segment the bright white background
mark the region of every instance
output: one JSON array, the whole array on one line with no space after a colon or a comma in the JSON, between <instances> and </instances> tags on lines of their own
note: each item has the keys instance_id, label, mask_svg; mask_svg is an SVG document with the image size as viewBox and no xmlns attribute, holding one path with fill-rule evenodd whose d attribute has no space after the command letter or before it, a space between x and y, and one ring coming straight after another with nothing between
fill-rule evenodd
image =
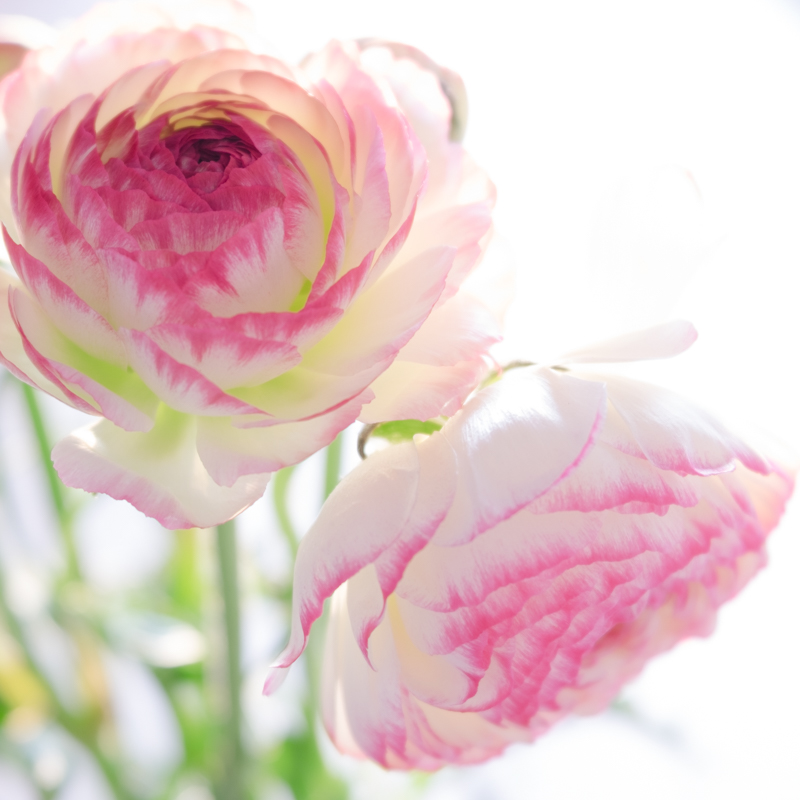
<instances>
[{"instance_id":1,"label":"bright white background","mask_svg":"<svg viewBox=\"0 0 800 800\"><path fill-rule=\"evenodd\" d=\"M507 354L533 359L593 339L679 315L693 320L701 333L699 343L682 358L637 369L651 380L679 389L792 460L800 449L800 3L776 0L543 0L532 1L367 0L251 2L276 50L294 60L333 37L381 36L412 43L464 76L471 101L466 145L498 184L498 259L513 258L517 268L517 296L508 318ZM796 800L800 793L800 506L771 537L771 565L721 615L717 632L710 640L688 642L652 664L622 695L633 710L565 723L531 747L518 747L485 767L441 773L428 786L426 798L478 800L761 798ZM360 772L356 797L404 797L410 784L405 777L337 761L337 769ZM0 13L29 13L53 23L90 7L86 0L0 0Z\"/></svg>"}]
</instances>

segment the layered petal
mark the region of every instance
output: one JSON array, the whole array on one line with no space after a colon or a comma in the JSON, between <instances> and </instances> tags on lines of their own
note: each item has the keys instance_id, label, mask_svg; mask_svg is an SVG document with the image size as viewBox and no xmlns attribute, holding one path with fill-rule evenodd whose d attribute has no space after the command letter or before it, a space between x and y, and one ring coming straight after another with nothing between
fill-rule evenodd
<instances>
[{"instance_id":1,"label":"layered petal","mask_svg":"<svg viewBox=\"0 0 800 800\"><path fill-rule=\"evenodd\" d=\"M119 16L98 10L53 37L52 45L34 52L0 84L0 178L8 188L9 207L0 206L14 268L23 284L6 292L9 306L0 352L15 373L85 412L102 416L120 430L98 425L96 444L72 442L96 466L106 454L120 470L112 489L167 519L180 519L187 500L182 481L192 482L189 456L173 462L189 472L159 485L159 500L129 475L144 475L144 463L125 472L126 453L156 453L135 443L168 435L157 415L176 414L203 466L197 481L213 480L212 494L232 498L247 475L259 486L265 473L301 460L330 441L359 415L375 420L454 413L485 374L486 352L500 337L494 317L459 294L464 278L479 260L489 233L494 190L465 159L446 126L425 116L436 105L426 73L446 74L416 51L390 51L393 59L416 64L417 78L391 80L362 61L359 45L333 43L298 68L248 47L247 12L232 0L202 0L178 13L134 2L119 5ZM69 469L70 481L98 485L93 469ZM435 160L437 199L426 198L428 166ZM442 159L449 189L442 190Z\"/></svg>"},{"instance_id":2,"label":"layered petal","mask_svg":"<svg viewBox=\"0 0 800 800\"><path fill-rule=\"evenodd\" d=\"M705 412L666 391L619 378L578 377L548 368L514 370L480 393L435 434L372 454L333 494L302 546L297 566L292 638L266 685L269 692L301 650L324 599L335 592L326 644L322 705L326 727L340 750L396 768L435 769L449 763L473 763L493 756L513 742L533 740L569 712L590 713L603 709L648 660L688 636L709 634L719 606L735 595L764 563L764 538L777 523L794 485L790 475L760 457ZM420 528L413 511L421 503L435 511Z\"/></svg>"}]
</instances>

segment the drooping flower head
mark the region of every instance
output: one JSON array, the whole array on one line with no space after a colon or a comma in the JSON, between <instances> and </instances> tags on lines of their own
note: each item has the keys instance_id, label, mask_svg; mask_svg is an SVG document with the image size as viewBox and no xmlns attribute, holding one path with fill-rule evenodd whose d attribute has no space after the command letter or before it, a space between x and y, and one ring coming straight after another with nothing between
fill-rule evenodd
<instances>
[{"instance_id":1,"label":"drooping flower head","mask_svg":"<svg viewBox=\"0 0 800 800\"><path fill-rule=\"evenodd\" d=\"M793 485L790 475L764 459L704 411L671 392L626 378L534 366L510 372L477 394L437 432L375 452L338 486L301 544L295 571L293 625L290 643L269 677L265 691L273 690L302 651L311 623L320 615L324 598L334 596L323 663L322 710L326 727L339 749L392 767L434 769L449 763L473 763L489 758L513 742L533 740L566 714L599 712L650 658L686 637L711 633L718 607L735 595L764 563L764 540L778 521ZM573 354L561 363L606 362L665 356L685 348L695 338L691 326L677 324Z\"/></svg>"},{"instance_id":2,"label":"drooping flower head","mask_svg":"<svg viewBox=\"0 0 800 800\"><path fill-rule=\"evenodd\" d=\"M458 406L485 373L484 353L498 338L496 321L483 305L460 288L482 253L490 227L494 187L471 163L453 134L460 125L460 81L410 48L378 43L333 43L298 67L251 51L224 25L243 16L241 6L221 1L192 4L175 18L153 7L116 5L92 13L50 47L32 53L0 85L4 138L0 147L0 182L8 187L0 210L15 276L2 272L0 355L14 374L80 410L104 418L57 444L53 461L65 484L124 498L168 527L217 525L260 497L271 472L309 456L352 422L433 416Z\"/></svg>"}]
</instances>

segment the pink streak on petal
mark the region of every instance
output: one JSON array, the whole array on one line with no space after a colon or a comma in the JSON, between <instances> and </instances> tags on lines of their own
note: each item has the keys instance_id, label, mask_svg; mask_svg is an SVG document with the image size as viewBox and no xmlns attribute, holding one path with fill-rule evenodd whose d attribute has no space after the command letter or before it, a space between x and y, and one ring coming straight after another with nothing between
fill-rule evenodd
<instances>
[{"instance_id":1,"label":"pink streak on petal","mask_svg":"<svg viewBox=\"0 0 800 800\"><path fill-rule=\"evenodd\" d=\"M223 390L244 386L255 386L271 380L299 363L302 357L291 344L248 338L234 331L209 326L165 324L150 327L146 333L161 349L177 361L195 369L210 381Z\"/></svg>"},{"instance_id":2,"label":"pink streak on petal","mask_svg":"<svg viewBox=\"0 0 800 800\"><path fill-rule=\"evenodd\" d=\"M55 385L68 404L88 414L97 415L99 410L85 397L79 395L65 385L51 367L49 358L41 351L46 351L62 356L64 343L60 334L45 317L41 309L21 288L10 288L8 295L9 308L14 323L19 333L26 356L35 367L47 380Z\"/></svg>"},{"instance_id":3,"label":"pink streak on petal","mask_svg":"<svg viewBox=\"0 0 800 800\"><path fill-rule=\"evenodd\" d=\"M171 407L183 413L218 416L226 416L239 413L256 413L257 409L229 395L204 377L196 370L177 361L161 349L155 342L142 332L129 329L120 329L119 333L124 342L131 366L153 392Z\"/></svg>"},{"instance_id":4,"label":"pink streak on petal","mask_svg":"<svg viewBox=\"0 0 800 800\"><path fill-rule=\"evenodd\" d=\"M71 288L54 276L41 261L30 256L25 249L11 240L4 228L5 243L15 270L42 307L49 319L60 329L62 333L92 355L122 366L126 365L124 349L115 332L104 318L92 309L73 292Z\"/></svg>"},{"instance_id":5,"label":"pink streak on petal","mask_svg":"<svg viewBox=\"0 0 800 800\"><path fill-rule=\"evenodd\" d=\"M4 271L0 271L0 362L13 374L22 381L42 390L64 402L69 402L61 389L40 373L25 351L22 337L14 321L10 307L10 292L15 289L19 289L19 283L15 278Z\"/></svg>"},{"instance_id":6,"label":"pink streak on petal","mask_svg":"<svg viewBox=\"0 0 800 800\"><path fill-rule=\"evenodd\" d=\"M346 477L332 494L314 525L303 539L295 568L292 633L289 645L273 666L272 670L284 670L298 657L304 648L311 625L321 612L323 602L337 587L367 564L374 562L383 597L387 596L394 588L408 560L427 542L446 512L450 498L447 489L431 485L428 478L453 461L449 446L438 434L420 451L411 443L380 451ZM365 612L359 623L363 644L380 617L383 608L372 607ZM420 474L425 476L427 486L419 489Z\"/></svg>"},{"instance_id":7,"label":"pink streak on petal","mask_svg":"<svg viewBox=\"0 0 800 800\"><path fill-rule=\"evenodd\" d=\"M449 515L436 534L436 543L443 545L461 544L514 513L569 474L586 455L602 425L605 415L605 391L602 386L544 369L529 368L511 373L502 381L489 387L474 398L451 421L445 434L456 452L459 465L459 486Z\"/></svg>"},{"instance_id":8,"label":"pink streak on petal","mask_svg":"<svg viewBox=\"0 0 800 800\"><path fill-rule=\"evenodd\" d=\"M681 474L711 475L732 470L737 459L751 470L764 473L770 470L764 460L743 442L732 434L708 413L669 391L631 380L615 377L606 379L610 402L624 419L647 458L660 468L672 470Z\"/></svg>"},{"instance_id":9,"label":"pink streak on petal","mask_svg":"<svg viewBox=\"0 0 800 800\"><path fill-rule=\"evenodd\" d=\"M20 148L15 159L12 177L12 202L22 245L31 256L46 264L49 270L90 306L102 314L107 306L106 283L102 268L93 250L73 223L69 220L59 202L50 189L49 167L46 162L49 157L47 137L35 149L28 138Z\"/></svg>"},{"instance_id":10,"label":"pink streak on petal","mask_svg":"<svg viewBox=\"0 0 800 800\"><path fill-rule=\"evenodd\" d=\"M215 316L228 317L241 313L255 312L259 313L288 310L301 288L305 278L294 267L284 248L284 220L280 209L272 208L264 212L249 223L241 227L215 250L203 271L186 285L187 294Z\"/></svg>"},{"instance_id":11,"label":"pink streak on petal","mask_svg":"<svg viewBox=\"0 0 800 800\"><path fill-rule=\"evenodd\" d=\"M675 419L652 417L645 432L623 421L609 392L607 417L601 417L582 458L525 507L488 525L479 536L441 546L429 533L408 560L398 559L392 582L382 585L379 579L380 554L366 560L335 596L326 649L322 705L325 724L338 746L355 755L368 756L389 767L436 769L448 763L475 763L497 754L512 742L533 740L570 712L592 713L604 707L647 660L688 636L709 634L719 605L732 597L763 564L765 535L776 525L794 486L790 476L752 456L754 471L739 463L734 471L708 475L669 470L645 457L648 440L672 433ZM678 449L725 434L725 442L737 441L686 401L678 406L694 436L677 436ZM482 469L484 459L458 460L457 474L444 462L399 491L403 495L428 483L434 493L446 475L463 481L463 473ZM410 517L388 505L377 531L392 530L392 542L401 542ZM416 443L421 458L427 446L447 438L458 458L458 414L436 435ZM595 382L552 373L552 381L572 390ZM351 520L338 514L315 535L335 537L337 525ZM638 401L647 410L661 390L639 390ZM302 615L296 615L292 643L297 653ZM353 528L378 514L369 510L361 521L355 504ZM371 456L359 470L369 481ZM467 404L460 417L468 417L474 406ZM503 445L510 460L514 441ZM392 545L382 542L384 555L392 553ZM545 418L547 405L533 404ZM461 526L473 524L464 515Z\"/></svg>"}]
</instances>

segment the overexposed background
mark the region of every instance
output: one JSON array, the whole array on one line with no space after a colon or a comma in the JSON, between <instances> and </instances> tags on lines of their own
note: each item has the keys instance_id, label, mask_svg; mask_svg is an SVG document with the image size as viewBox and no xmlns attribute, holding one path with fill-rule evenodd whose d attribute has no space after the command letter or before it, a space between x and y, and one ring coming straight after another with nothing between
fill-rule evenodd
<instances>
[{"instance_id":1,"label":"overexposed background","mask_svg":"<svg viewBox=\"0 0 800 800\"><path fill-rule=\"evenodd\" d=\"M791 459L800 453L800 2L781 0L494 0L487 2L443 0L304 0L251 3L276 51L295 61L331 38L379 36L411 43L464 76L471 104L466 146L498 185L496 258L516 262L518 295L508 317L507 355L536 359L585 342L678 315L695 322L700 341L682 358L636 368L635 373L682 391ZM654 662L623 694L627 707L563 724L531 747L516 747L487 766L442 772L428 783L424 797L436 800L684 799L764 797L791 800L800 796L800 777L795 766L800 747L800 503L771 538L771 565L721 614L718 630L710 640L690 641ZM355 798L403 798L412 786L408 778L331 756L334 767L354 776ZM0 13L27 13L55 24L90 7L86 0L0 0ZM255 676L250 724L279 713L259 695ZM257 509L243 523L255 552L258 545ZM251 612L261 631L271 623L268 607ZM117 545L135 548L134 533ZM267 635L262 650L276 646Z\"/></svg>"}]
</instances>

